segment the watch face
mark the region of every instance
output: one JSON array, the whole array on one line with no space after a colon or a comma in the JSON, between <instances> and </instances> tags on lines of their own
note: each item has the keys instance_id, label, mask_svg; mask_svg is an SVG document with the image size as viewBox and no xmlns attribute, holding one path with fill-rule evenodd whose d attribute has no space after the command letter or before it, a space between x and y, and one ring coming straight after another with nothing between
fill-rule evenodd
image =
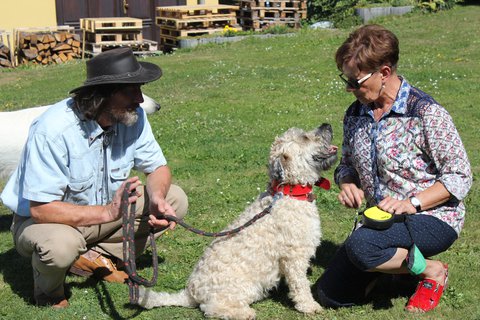
<instances>
[{"instance_id":1,"label":"watch face","mask_svg":"<svg viewBox=\"0 0 480 320\"><path fill-rule=\"evenodd\" d=\"M415 197L412 197L410 200L413 206L417 208L421 206L421 204L419 200Z\"/></svg>"}]
</instances>

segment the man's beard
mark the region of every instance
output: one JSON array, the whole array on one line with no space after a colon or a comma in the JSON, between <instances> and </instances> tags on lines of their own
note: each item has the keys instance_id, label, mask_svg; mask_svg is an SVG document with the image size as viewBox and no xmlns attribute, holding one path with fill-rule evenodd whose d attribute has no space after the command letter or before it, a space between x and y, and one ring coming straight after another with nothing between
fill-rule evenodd
<instances>
[{"instance_id":1,"label":"man's beard","mask_svg":"<svg viewBox=\"0 0 480 320\"><path fill-rule=\"evenodd\" d=\"M130 126L134 124L138 121L138 115L135 109L134 111L125 110L119 111L114 109L110 111L110 115L112 120L115 122L121 123L127 126Z\"/></svg>"}]
</instances>

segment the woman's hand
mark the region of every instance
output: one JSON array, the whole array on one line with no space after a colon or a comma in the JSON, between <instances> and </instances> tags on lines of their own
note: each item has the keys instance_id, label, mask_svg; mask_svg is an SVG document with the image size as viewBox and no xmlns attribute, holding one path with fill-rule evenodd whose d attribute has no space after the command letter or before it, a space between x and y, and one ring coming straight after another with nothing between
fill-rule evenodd
<instances>
[{"instance_id":1,"label":"woman's hand","mask_svg":"<svg viewBox=\"0 0 480 320\"><path fill-rule=\"evenodd\" d=\"M341 204L349 208L359 208L363 202L364 196L364 192L354 183L347 182L345 183L341 183L340 186L341 190L338 196L338 198Z\"/></svg>"},{"instance_id":2,"label":"woman's hand","mask_svg":"<svg viewBox=\"0 0 480 320\"><path fill-rule=\"evenodd\" d=\"M389 196L388 196L379 202L377 206L381 209L387 212L394 214L414 214L416 213L416 209L411 203L409 199L402 200L398 200L393 198Z\"/></svg>"}]
</instances>

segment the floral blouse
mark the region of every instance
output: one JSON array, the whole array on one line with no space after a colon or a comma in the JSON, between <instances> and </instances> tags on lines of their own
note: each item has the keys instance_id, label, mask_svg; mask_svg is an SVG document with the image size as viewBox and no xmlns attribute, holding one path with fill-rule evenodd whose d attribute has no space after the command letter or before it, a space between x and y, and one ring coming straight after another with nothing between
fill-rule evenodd
<instances>
[{"instance_id":1,"label":"floral blouse","mask_svg":"<svg viewBox=\"0 0 480 320\"><path fill-rule=\"evenodd\" d=\"M379 121L375 122L372 111L367 105L363 105L357 100L347 110L344 120L344 138L342 148L342 158L334 173L337 185L342 177L349 176L355 178L360 184L369 206L375 205L387 196L402 200L412 197L431 186L437 181L441 182L452 196L446 203L419 213L434 216L447 223L459 234L464 224L465 206L463 201L472 185L472 175L469 161L460 137L449 113L430 96L416 88L409 85L405 79L401 79L402 83L395 101L390 111L382 116Z\"/></svg>"}]
</instances>

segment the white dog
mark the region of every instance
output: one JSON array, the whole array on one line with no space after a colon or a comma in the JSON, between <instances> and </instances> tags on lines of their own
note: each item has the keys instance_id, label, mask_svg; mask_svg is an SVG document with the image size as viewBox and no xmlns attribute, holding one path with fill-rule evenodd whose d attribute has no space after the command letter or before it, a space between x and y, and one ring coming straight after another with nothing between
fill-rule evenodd
<instances>
[{"instance_id":1,"label":"white dog","mask_svg":"<svg viewBox=\"0 0 480 320\"><path fill-rule=\"evenodd\" d=\"M190 276L186 288L177 293L160 293L140 287L138 304L148 309L161 306L199 307L207 317L218 317L224 319L255 319L255 312L249 305L266 297L271 289L277 286L283 276L289 288L289 295L298 311L311 314L322 310L321 306L313 299L307 274L310 261L320 243L321 233L318 211L312 192L312 186L322 179L321 172L330 168L336 160L337 147L331 145L332 130L330 125L325 124L309 133L294 127L275 139L272 145L269 161L270 182L267 192L261 194L227 230L239 227L270 206L270 212L238 233L225 237L217 238L209 245Z\"/></svg>"},{"instance_id":2,"label":"white dog","mask_svg":"<svg viewBox=\"0 0 480 320\"><path fill-rule=\"evenodd\" d=\"M2 138L0 144L0 179L3 179L9 176L15 169L18 164L23 147L27 139L30 126L33 120L36 118L50 107L50 105L46 106L34 107L16 111L6 112L0 112L0 135ZM144 109L147 114L151 114L160 109L160 105L152 99L144 94L143 95L144 102L139 105Z\"/></svg>"}]
</instances>

